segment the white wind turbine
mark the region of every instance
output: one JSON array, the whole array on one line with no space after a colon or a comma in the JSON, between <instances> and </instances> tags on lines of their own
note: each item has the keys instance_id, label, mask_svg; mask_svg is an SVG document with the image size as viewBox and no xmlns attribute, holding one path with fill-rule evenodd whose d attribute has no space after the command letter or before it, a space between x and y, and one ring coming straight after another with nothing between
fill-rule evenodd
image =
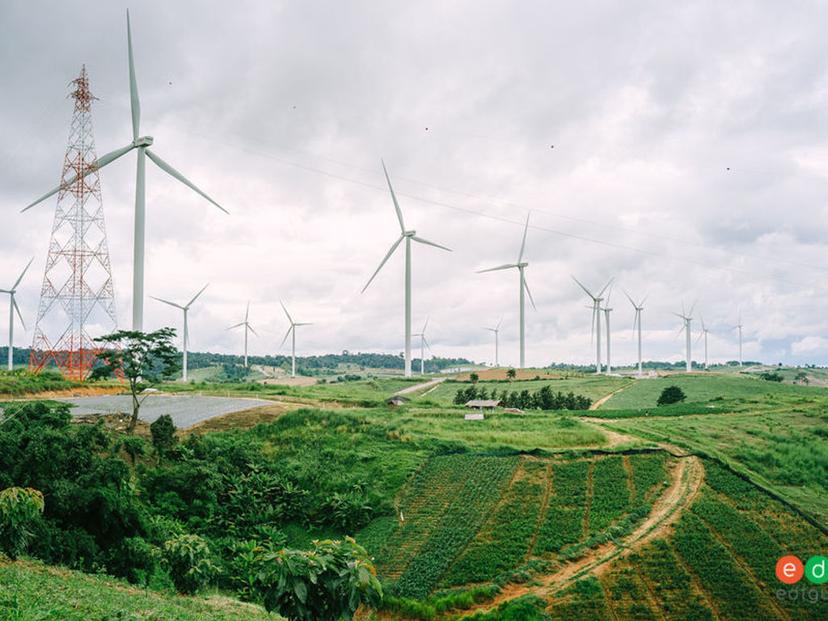
<instances>
[{"instance_id":1,"label":"white wind turbine","mask_svg":"<svg viewBox=\"0 0 828 621\"><path fill-rule=\"evenodd\" d=\"M145 161L147 157L162 170L199 194L225 213L227 211L149 148L155 140L150 136L140 136L140 107L134 63L129 13L127 10L129 76L133 139L131 143L121 148L103 155L93 162L83 164L79 173L26 206L22 211L26 211L60 191L74 185L78 180L78 175L82 178L106 166L134 149L137 150L137 166L135 200L133 272L133 330L143 330L144 264L145 236Z\"/></svg>"},{"instance_id":2,"label":"white wind turbine","mask_svg":"<svg viewBox=\"0 0 828 621\"><path fill-rule=\"evenodd\" d=\"M743 332L742 334L743 327L742 320L741 311L739 311L739 315L738 324L733 328L738 330L738 345L739 353L738 357L739 367L743 367L742 344L742 340Z\"/></svg>"},{"instance_id":3,"label":"white wind turbine","mask_svg":"<svg viewBox=\"0 0 828 621\"><path fill-rule=\"evenodd\" d=\"M312 325L312 323L304 322L294 322L291 316L284 305L280 300L280 303L288 319L290 326L283 339L282 343L280 345L280 349L284 344L288 337L292 335L292 342L291 355L292 359L291 372L291 377L296 377L296 327L303 326Z\"/></svg>"},{"instance_id":4,"label":"white wind turbine","mask_svg":"<svg viewBox=\"0 0 828 621\"><path fill-rule=\"evenodd\" d=\"M698 343L703 337L704 341L704 369L708 371L708 339L709 329L705 325L703 318L703 316L700 316L700 320L702 331L697 340Z\"/></svg>"},{"instance_id":5,"label":"white wind turbine","mask_svg":"<svg viewBox=\"0 0 828 621\"><path fill-rule=\"evenodd\" d=\"M26 328L22 315L15 299L16 290L33 261L34 256L26 266L18 278L10 289L0 289L0 293L4 293L9 295L9 305L8 358L8 371L13 370L13 344L14 322L14 314L16 312L23 328Z\"/></svg>"},{"instance_id":6,"label":"white wind turbine","mask_svg":"<svg viewBox=\"0 0 828 621\"><path fill-rule=\"evenodd\" d=\"M523 261L525 247L528 229L529 218L531 214L528 214L526 221L521 245L517 262L514 264L506 264L491 268L480 270L477 273L489 272L515 268L519 270L519 327L520 349L520 361L519 368L525 368L525 294L528 294L532 306L536 311L536 307L525 277L525 269L529 264Z\"/></svg>"},{"instance_id":7,"label":"white wind turbine","mask_svg":"<svg viewBox=\"0 0 828 621\"><path fill-rule=\"evenodd\" d=\"M686 372L692 372L692 341L691 330L692 314L695 302L688 312L685 312L684 305L682 304L682 313L672 313L683 320L683 327L680 329L679 334L683 331L685 332L686 342Z\"/></svg>"},{"instance_id":8,"label":"white wind turbine","mask_svg":"<svg viewBox=\"0 0 828 621\"><path fill-rule=\"evenodd\" d=\"M601 355L601 325L600 316L602 297L604 293L614 280L611 278L598 294L594 294L572 275L573 279L578 285L593 301L592 312L592 334L595 338L596 346L596 373L600 375L602 368Z\"/></svg>"},{"instance_id":9,"label":"white wind turbine","mask_svg":"<svg viewBox=\"0 0 828 621\"><path fill-rule=\"evenodd\" d=\"M411 377L411 245L412 241L431 246L451 252L451 249L417 236L415 230L406 230L401 209L399 205L388 175L384 162L381 163L386 178L401 230L401 235L394 243L362 290L365 291L401 243L405 240L405 377Z\"/></svg>"},{"instance_id":10,"label":"white wind turbine","mask_svg":"<svg viewBox=\"0 0 828 621\"><path fill-rule=\"evenodd\" d=\"M426 347L431 351L430 345L427 340L425 335L429 320L428 316L420 333L413 334L411 335L420 338L420 348L421 358L420 356L421 365L420 374L423 375L425 374L424 367L424 361L425 349Z\"/></svg>"},{"instance_id":11,"label":"white wind turbine","mask_svg":"<svg viewBox=\"0 0 828 621\"><path fill-rule=\"evenodd\" d=\"M612 290L612 287L608 290L605 307L600 310L604 311L606 327L606 373L608 376L611 372L611 339L610 318L610 314L613 309L608 306Z\"/></svg>"},{"instance_id":12,"label":"white wind turbine","mask_svg":"<svg viewBox=\"0 0 828 621\"><path fill-rule=\"evenodd\" d=\"M499 329L502 322L502 316L494 328L484 327L484 329L489 331L493 333L495 338L495 367L499 367Z\"/></svg>"},{"instance_id":13,"label":"white wind turbine","mask_svg":"<svg viewBox=\"0 0 828 621\"><path fill-rule=\"evenodd\" d=\"M158 297L150 296L151 298L163 303L179 309L183 311L183 331L182 340L183 344L182 379L185 384L188 380L188 348L189 342L188 319L188 311L193 304L209 285L208 283L196 294L192 298L187 304L181 305Z\"/></svg>"},{"instance_id":14,"label":"white wind turbine","mask_svg":"<svg viewBox=\"0 0 828 621\"><path fill-rule=\"evenodd\" d=\"M250 301L247 305L244 321L229 327L227 330L231 330L240 327L244 326L244 367L248 369L248 331L252 332L254 335L258 336L257 332L252 327L249 322L249 315Z\"/></svg>"},{"instance_id":15,"label":"white wind turbine","mask_svg":"<svg viewBox=\"0 0 828 621\"><path fill-rule=\"evenodd\" d=\"M643 304L647 297L646 295L639 303L636 303L630 295L625 290L624 292L635 310L635 314L633 326L633 331L637 331L638 370L638 375L643 376L642 349L642 335L641 314L643 310Z\"/></svg>"}]
</instances>

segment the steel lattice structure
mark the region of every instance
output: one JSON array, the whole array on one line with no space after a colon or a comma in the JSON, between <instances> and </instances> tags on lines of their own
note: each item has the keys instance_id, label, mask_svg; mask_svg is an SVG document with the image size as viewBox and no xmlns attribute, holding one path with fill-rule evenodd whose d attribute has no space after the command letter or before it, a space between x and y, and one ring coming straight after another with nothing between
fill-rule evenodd
<instances>
[{"instance_id":1,"label":"steel lattice structure","mask_svg":"<svg viewBox=\"0 0 828 621\"><path fill-rule=\"evenodd\" d=\"M74 100L74 109L57 201L30 359L30 368L36 372L53 362L69 379L85 380L101 349L92 338L113 331L117 326L114 289L105 226L99 172L93 169L97 159L90 106L96 98L90 93L88 77L84 66L79 77L70 83L73 89L69 96Z\"/></svg>"}]
</instances>

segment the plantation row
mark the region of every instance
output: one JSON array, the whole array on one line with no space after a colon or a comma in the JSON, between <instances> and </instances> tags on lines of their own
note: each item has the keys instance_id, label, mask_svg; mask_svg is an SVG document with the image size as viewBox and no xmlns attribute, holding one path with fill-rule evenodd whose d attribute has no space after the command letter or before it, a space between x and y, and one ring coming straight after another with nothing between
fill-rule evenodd
<instances>
[{"instance_id":1,"label":"plantation row","mask_svg":"<svg viewBox=\"0 0 828 621\"><path fill-rule=\"evenodd\" d=\"M503 390L499 392L494 387L490 394L485 387L471 386L458 390L453 400L455 405L462 405L471 400L499 400L504 407L525 409L554 410L588 410L592 402L590 398L581 395L577 395L572 392L566 393L553 391L551 387L547 385L532 393L528 390L514 391Z\"/></svg>"},{"instance_id":2,"label":"plantation row","mask_svg":"<svg viewBox=\"0 0 828 621\"><path fill-rule=\"evenodd\" d=\"M785 619L804 620L828 618L828 601L815 596L777 599L776 592L783 585L775 578L775 561L786 553L805 558L825 550L828 538L795 514L754 487L715 464L708 463L706 481L702 495L679 521L671 539L658 540L616 564L600 581L590 577L559 594L552 603L552 618L573 621L581 619L669 619L693 621L709 621L713 619Z\"/></svg>"},{"instance_id":3,"label":"plantation row","mask_svg":"<svg viewBox=\"0 0 828 621\"><path fill-rule=\"evenodd\" d=\"M617 456L563 461L547 459L453 455L432 458L412 479L399 499L400 519L376 555L380 575L389 582L394 596L422 599L437 588L495 581L530 562L551 561L576 549L603 541L623 523L630 524L646 515L651 496L656 494L665 477L666 457L662 452L628 457ZM365 535L372 540L376 534L368 527Z\"/></svg>"}]
</instances>

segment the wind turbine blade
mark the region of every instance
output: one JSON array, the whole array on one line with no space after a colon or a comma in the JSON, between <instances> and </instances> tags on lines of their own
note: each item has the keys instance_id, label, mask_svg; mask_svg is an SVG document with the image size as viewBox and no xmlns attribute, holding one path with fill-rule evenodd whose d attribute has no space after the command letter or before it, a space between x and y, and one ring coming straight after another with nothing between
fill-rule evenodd
<instances>
[{"instance_id":1,"label":"wind turbine blade","mask_svg":"<svg viewBox=\"0 0 828 621\"><path fill-rule=\"evenodd\" d=\"M528 283L524 276L523 283L524 287L529 297L530 302L534 310L537 310L536 307L533 297L529 288Z\"/></svg>"},{"instance_id":2,"label":"wind turbine blade","mask_svg":"<svg viewBox=\"0 0 828 621\"><path fill-rule=\"evenodd\" d=\"M633 307L636 308L636 305L634 301L630 295L626 290L622 288L622 290L625 295L630 302Z\"/></svg>"},{"instance_id":3,"label":"wind turbine blade","mask_svg":"<svg viewBox=\"0 0 828 621\"><path fill-rule=\"evenodd\" d=\"M428 341L423 334L422 338L425 345L429 352L433 354L433 352Z\"/></svg>"},{"instance_id":4,"label":"wind turbine blade","mask_svg":"<svg viewBox=\"0 0 828 621\"><path fill-rule=\"evenodd\" d=\"M185 177L178 171L149 149L145 149L146 155L160 168L171 176L190 188L207 200L226 214L230 213Z\"/></svg>"},{"instance_id":5,"label":"wind turbine blade","mask_svg":"<svg viewBox=\"0 0 828 621\"><path fill-rule=\"evenodd\" d=\"M515 268L518 266L515 264L506 264L495 267L479 270L475 273L482 273L496 271L503 270L511 268Z\"/></svg>"},{"instance_id":6,"label":"wind turbine blade","mask_svg":"<svg viewBox=\"0 0 828 621\"><path fill-rule=\"evenodd\" d=\"M32 257L14 284L11 290L15 290L22 280L30 266L34 260L34 257Z\"/></svg>"},{"instance_id":7,"label":"wind turbine blade","mask_svg":"<svg viewBox=\"0 0 828 621\"><path fill-rule=\"evenodd\" d=\"M24 329L26 329L26 325L16 301L12 297L12 304L22 325Z\"/></svg>"},{"instance_id":8,"label":"wind turbine blade","mask_svg":"<svg viewBox=\"0 0 828 621\"><path fill-rule=\"evenodd\" d=\"M499 330L500 327L503 319L503 317L501 317L498 322L496 326L495 330Z\"/></svg>"},{"instance_id":9,"label":"wind turbine blade","mask_svg":"<svg viewBox=\"0 0 828 621\"><path fill-rule=\"evenodd\" d=\"M102 168L132 150L135 147L131 144L122 148L108 153L100 157L84 169L84 177ZM40 197L22 209L21 213L26 211L57 193L62 189L66 189L77 181L77 175L74 175L67 180Z\"/></svg>"},{"instance_id":10,"label":"wind turbine blade","mask_svg":"<svg viewBox=\"0 0 828 621\"><path fill-rule=\"evenodd\" d=\"M288 329L279 347L281 349L284 345L291 332L294 328L293 324L291 324L291 325Z\"/></svg>"},{"instance_id":11,"label":"wind turbine blade","mask_svg":"<svg viewBox=\"0 0 828 621\"><path fill-rule=\"evenodd\" d=\"M227 328L227 330L229 330L237 328L245 325L245 322L241 322L239 323L234 325Z\"/></svg>"},{"instance_id":12,"label":"wind turbine blade","mask_svg":"<svg viewBox=\"0 0 828 621\"><path fill-rule=\"evenodd\" d=\"M688 317L692 317L692 314L695 307L698 301L699 300L695 300L691 306L689 312L687 313Z\"/></svg>"},{"instance_id":13,"label":"wind turbine blade","mask_svg":"<svg viewBox=\"0 0 828 621\"><path fill-rule=\"evenodd\" d=\"M249 300L246 307L245 319L243 323L247 323L249 318L249 314L250 302Z\"/></svg>"},{"instance_id":14,"label":"wind turbine blade","mask_svg":"<svg viewBox=\"0 0 828 621\"><path fill-rule=\"evenodd\" d=\"M140 106L134 62L133 48L132 44L131 25L129 12L127 9L128 45L129 79L130 85L130 93L133 135L133 139L138 140L140 129Z\"/></svg>"},{"instance_id":15,"label":"wind turbine blade","mask_svg":"<svg viewBox=\"0 0 828 621\"><path fill-rule=\"evenodd\" d=\"M258 337L259 336L258 334L252 326L248 323L247 322L247 326L254 335Z\"/></svg>"},{"instance_id":16,"label":"wind turbine blade","mask_svg":"<svg viewBox=\"0 0 828 621\"><path fill-rule=\"evenodd\" d=\"M610 278L610 279L604 287L599 293L597 297L602 297L607 288L611 286L614 281L614 277L612 278Z\"/></svg>"},{"instance_id":17,"label":"wind turbine blade","mask_svg":"<svg viewBox=\"0 0 828 621\"><path fill-rule=\"evenodd\" d=\"M428 245L451 252L452 250L449 248L417 236L412 236L412 240L420 243Z\"/></svg>"},{"instance_id":18,"label":"wind turbine blade","mask_svg":"<svg viewBox=\"0 0 828 621\"><path fill-rule=\"evenodd\" d=\"M518 261L516 262L520 263L523 257L526 241L528 229L529 219L531 214L531 210L527 215L522 241L519 254Z\"/></svg>"},{"instance_id":19,"label":"wind turbine blade","mask_svg":"<svg viewBox=\"0 0 828 621\"><path fill-rule=\"evenodd\" d=\"M296 326L304 326L315 325L311 322L299 322L292 325Z\"/></svg>"},{"instance_id":20,"label":"wind turbine blade","mask_svg":"<svg viewBox=\"0 0 828 621\"><path fill-rule=\"evenodd\" d=\"M430 318L431 317L427 317L422 330L422 333L425 334Z\"/></svg>"},{"instance_id":21,"label":"wind turbine blade","mask_svg":"<svg viewBox=\"0 0 828 621\"><path fill-rule=\"evenodd\" d=\"M578 279L573 276L571 276L572 278L578 285L588 296L594 300L596 300L598 296L593 295Z\"/></svg>"},{"instance_id":22,"label":"wind turbine blade","mask_svg":"<svg viewBox=\"0 0 828 621\"><path fill-rule=\"evenodd\" d=\"M282 301L280 299L280 304L282 307L291 325L295 325L293 320Z\"/></svg>"},{"instance_id":23,"label":"wind turbine blade","mask_svg":"<svg viewBox=\"0 0 828 621\"><path fill-rule=\"evenodd\" d=\"M189 308L196 300L206 289L209 285L209 283L208 283L185 305L185 308Z\"/></svg>"},{"instance_id":24,"label":"wind turbine blade","mask_svg":"<svg viewBox=\"0 0 828 621\"><path fill-rule=\"evenodd\" d=\"M383 160L381 160L382 166L392 198L395 209L399 222L401 230L401 233L405 234L405 228L402 211L399 205L394 191L385 165Z\"/></svg>"},{"instance_id":25,"label":"wind turbine blade","mask_svg":"<svg viewBox=\"0 0 828 621\"><path fill-rule=\"evenodd\" d=\"M695 342L698 343L703 337L705 333L705 332L703 329L702 331L699 335Z\"/></svg>"},{"instance_id":26,"label":"wind turbine blade","mask_svg":"<svg viewBox=\"0 0 828 621\"><path fill-rule=\"evenodd\" d=\"M645 303L649 296L649 294L646 294L639 304L638 306L642 308L643 308L644 303Z\"/></svg>"},{"instance_id":27,"label":"wind turbine blade","mask_svg":"<svg viewBox=\"0 0 828 621\"><path fill-rule=\"evenodd\" d=\"M686 318L686 315L673 312L670 314L672 314L679 318L683 320Z\"/></svg>"},{"instance_id":28,"label":"wind turbine blade","mask_svg":"<svg viewBox=\"0 0 828 621\"><path fill-rule=\"evenodd\" d=\"M375 271L362 290L363 293L368 287L391 256L403 240L406 237L401 236L391 247L381 262L379 266Z\"/></svg>"},{"instance_id":29,"label":"wind turbine blade","mask_svg":"<svg viewBox=\"0 0 828 621\"><path fill-rule=\"evenodd\" d=\"M166 304L183 310L186 308L174 302L173 302L153 296L149 296L150 298L155 300Z\"/></svg>"}]
</instances>

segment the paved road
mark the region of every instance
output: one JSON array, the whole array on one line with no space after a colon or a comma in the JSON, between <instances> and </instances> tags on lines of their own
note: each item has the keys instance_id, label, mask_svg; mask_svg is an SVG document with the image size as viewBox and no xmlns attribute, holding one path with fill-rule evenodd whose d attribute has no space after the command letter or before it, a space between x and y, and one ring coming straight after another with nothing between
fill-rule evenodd
<instances>
[{"instance_id":1,"label":"paved road","mask_svg":"<svg viewBox=\"0 0 828 621\"><path fill-rule=\"evenodd\" d=\"M269 405L274 402L254 398L216 397L193 395L175 395L153 394L145 397L140 412L140 419L151 423L164 414L170 414L177 428L186 428L203 421L219 416L260 406ZM72 414L77 416L94 414L127 413L131 412L131 397L127 395L102 395L98 396L67 398L60 398L55 400L76 405L71 410Z\"/></svg>"},{"instance_id":2,"label":"paved road","mask_svg":"<svg viewBox=\"0 0 828 621\"><path fill-rule=\"evenodd\" d=\"M395 396L405 395L432 387L444 382L446 378L434 378L434 379L418 384L405 388L393 394Z\"/></svg>"}]
</instances>

